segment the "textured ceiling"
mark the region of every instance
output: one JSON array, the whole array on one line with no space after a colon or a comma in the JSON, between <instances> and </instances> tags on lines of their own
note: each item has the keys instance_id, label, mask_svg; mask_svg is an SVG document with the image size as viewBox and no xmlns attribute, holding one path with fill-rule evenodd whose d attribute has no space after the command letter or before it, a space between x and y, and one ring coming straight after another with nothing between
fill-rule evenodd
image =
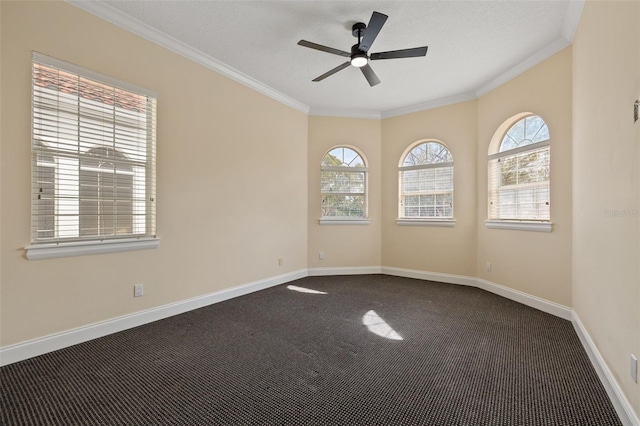
<instances>
[{"instance_id":1,"label":"textured ceiling","mask_svg":"<svg viewBox=\"0 0 640 426\"><path fill-rule=\"evenodd\" d=\"M561 0L543 1L194 1L112 1L88 2L70 0L76 5L148 38L216 68L223 68L226 74L275 97L313 114L373 117L388 116L475 97L489 90L510 77L556 52L570 43L582 6L581 2ZM351 35L351 25L359 21L367 23L374 10L390 16L369 53L429 45L427 57L372 61L371 65L383 83L371 88L359 70L349 67L318 83L311 80L345 61L342 57L298 46L297 42L302 39L347 51L358 41Z\"/></svg>"}]
</instances>

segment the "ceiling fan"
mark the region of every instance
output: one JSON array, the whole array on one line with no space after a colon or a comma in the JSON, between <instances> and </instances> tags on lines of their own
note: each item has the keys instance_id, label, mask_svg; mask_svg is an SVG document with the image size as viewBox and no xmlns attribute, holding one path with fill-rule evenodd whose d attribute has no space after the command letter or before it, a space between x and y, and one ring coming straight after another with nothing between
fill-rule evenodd
<instances>
[{"instance_id":1,"label":"ceiling fan","mask_svg":"<svg viewBox=\"0 0 640 426\"><path fill-rule=\"evenodd\" d=\"M353 36L358 38L358 43L352 46L351 53L304 40L299 40L298 45L345 57L351 58L348 61L317 77L313 81L318 82L346 68L351 65L360 69L370 85L374 86L380 83L380 81L369 64L369 60L392 59L426 56L428 46L398 50L368 54L370 48L387 20L388 16L378 12L374 11L371 17L368 26L361 22L355 23L352 27L352 32Z\"/></svg>"}]
</instances>

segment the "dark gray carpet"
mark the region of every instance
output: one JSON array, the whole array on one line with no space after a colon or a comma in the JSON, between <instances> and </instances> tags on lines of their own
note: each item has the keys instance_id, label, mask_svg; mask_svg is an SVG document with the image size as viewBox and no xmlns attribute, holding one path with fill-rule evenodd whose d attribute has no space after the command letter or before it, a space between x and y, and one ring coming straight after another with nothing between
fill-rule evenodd
<instances>
[{"instance_id":1,"label":"dark gray carpet","mask_svg":"<svg viewBox=\"0 0 640 426\"><path fill-rule=\"evenodd\" d=\"M310 294L293 291L282 285L4 367L0 371L1 425L475 425L616 425L621 424L579 341L569 322L475 288L380 275L363 276L309 277L289 284L328 293ZM372 310L403 339L395 341L372 333L363 323L363 316Z\"/></svg>"}]
</instances>

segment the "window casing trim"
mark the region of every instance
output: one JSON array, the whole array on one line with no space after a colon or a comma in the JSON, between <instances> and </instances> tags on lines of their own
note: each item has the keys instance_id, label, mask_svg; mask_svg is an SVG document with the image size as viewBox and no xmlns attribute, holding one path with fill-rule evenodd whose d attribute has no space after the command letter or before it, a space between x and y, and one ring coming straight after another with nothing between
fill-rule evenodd
<instances>
[{"instance_id":1,"label":"window casing trim","mask_svg":"<svg viewBox=\"0 0 640 426\"><path fill-rule=\"evenodd\" d=\"M500 152L489 155L488 158L489 161L501 158L512 156L523 152L532 151L545 147L550 146L550 139L545 141L539 142Z\"/></svg>"},{"instance_id":2,"label":"window casing trim","mask_svg":"<svg viewBox=\"0 0 640 426\"><path fill-rule=\"evenodd\" d=\"M519 230L522 231L545 232L549 233L553 231L553 223L549 221L530 221L524 220L520 221L510 220L486 220L485 225L487 229Z\"/></svg>"},{"instance_id":3,"label":"window casing trim","mask_svg":"<svg viewBox=\"0 0 640 426\"><path fill-rule=\"evenodd\" d=\"M454 161L437 162L409 165L407 166L403 165L410 154L418 147L423 144L433 144L440 145L447 153L451 160L453 160L451 152L448 146L440 140L428 138L416 141L408 146L401 155L398 167L398 211L396 223L400 225L444 226L451 226L455 225L454 214ZM451 168L452 174L452 189L445 192L450 194L451 198L450 206L451 210L451 215L443 216L409 216L405 215L404 196L439 195L443 194L443 190L438 189L419 191L415 191L411 194L403 192L404 172L432 169L443 169ZM420 208L422 206L411 206ZM435 204L433 208L438 208Z\"/></svg>"},{"instance_id":4,"label":"window casing trim","mask_svg":"<svg viewBox=\"0 0 640 426\"><path fill-rule=\"evenodd\" d=\"M318 220L319 225L366 225L370 224L370 219L366 218L339 217L325 217Z\"/></svg>"},{"instance_id":5,"label":"window casing trim","mask_svg":"<svg viewBox=\"0 0 640 426\"><path fill-rule=\"evenodd\" d=\"M440 163L434 163L421 165L407 166L401 166L399 167L399 171L403 171L414 170L422 169L437 168L452 167L454 166L454 162L444 162Z\"/></svg>"},{"instance_id":6,"label":"window casing trim","mask_svg":"<svg viewBox=\"0 0 640 426\"><path fill-rule=\"evenodd\" d=\"M32 186L31 228L31 244L25 248L26 258L30 260L145 249L158 247L159 241L156 235L155 182L156 101L157 96L154 92L34 51L32 55L31 137L32 165L32 185L40 176L39 168L45 167L54 169L52 202L56 211L34 214L36 187ZM114 109L113 132L143 129L127 122L131 114L146 114L145 124L146 130L146 150L135 147L128 133L115 147L98 139L94 145L88 146L86 140L82 143L79 129L75 132L68 132L58 141L50 139L42 129L48 118L44 114L58 113L59 101L45 101L48 90L70 95L66 102L72 103L74 96L86 106L94 99L85 96L91 88L105 86L105 94L117 93L112 99L123 100L119 97L123 91L147 101L144 110L135 109L135 105L104 102ZM105 187L115 192L125 192L130 187L133 192L129 226L131 231L82 236L82 210L87 208L80 204L82 200L89 200L89 196L82 196L83 184L81 173L97 173L101 176L113 177L114 183ZM78 186L63 189L78 197L73 206L76 217L71 231L60 231L58 220L60 182L66 177L77 177ZM42 85L48 80L36 78L36 66L40 70L50 68L67 75L60 80L78 77L79 84L76 92L64 90L62 84L58 87L58 79L53 86ZM68 119L77 119L78 123L95 119L86 115L86 110L67 110ZM55 228L41 228L33 222L49 216L53 218ZM119 155L92 155L90 150L97 149L111 149ZM127 197L122 205L116 204L124 199L107 196L106 201L115 203L113 209L126 207ZM64 146L75 139L79 150L66 152ZM105 161L111 169L91 166L92 161ZM122 215L127 219L127 213L117 209L115 216ZM51 148L50 144L62 144L63 149ZM67 166L66 170L58 177L59 169ZM121 179L129 177L133 181L128 184ZM73 172L68 170L69 162L73 162ZM140 192L141 188L144 195L144 207ZM134 167L136 171L123 170ZM54 234L42 236L41 232ZM50 123L58 124L54 118ZM140 160L140 152L145 160Z\"/></svg>"},{"instance_id":7,"label":"window casing trim","mask_svg":"<svg viewBox=\"0 0 640 426\"><path fill-rule=\"evenodd\" d=\"M550 211L541 217L499 217L499 214L492 214L495 202L502 192L516 191L529 188L536 189L546 189L547 197L546 205L550 206L551 177L546 180L505 186L495 183L496 174L500 173L495 164L507 159L538 151L546 151L548 167L550 163L551 139L548 128L548 123L540 116L532 112L522 112L504 121L495 132L489 144L488 154L487 217L485 222L487 229L506 229L548 232L553 230ZM547 127L546 139L539 142L530 143L510 149L500 151L508 133L519 123L531 117L536 117L542 121L541 129ZM521 206L519 202L511 205ZM540 200L535 200L532 205ZM548 173L550 175L550 168Z\"/></svg>"},{"instance_id":8,"label":"window casing trim","mask_svg":"<svg viewBox=\"0 0 640 426\"><path fill-rule=\"evenodd\" d=\"M37 260L70 257L85 255L101 254L150 249L155 249L159 247L160 241L158 237L145 237L143 238L117 239L113 239L98 241L82 241L55 243L36 244L25 247L26 257L29 260Z\"/></svg>"},{"instance_id":9,"label":"window casing trim","mask_svg":"<svg viewBox=\"0 0 640 426\"><path fill-rule=\"evenodd\" d=\"M322 161L336 149L346 149L355 153L362 162L362 166L334 165L321 165L320 172L322 176L325 172L363 174L363 192L322 191L322 183L320 191L321 201L326 196L336 196L340 197L359 196L363 198L363 216L324 216L323 213L319 219L319 224L323 225L328 224L332 225L339 224L369 224L370 222L368 215L368 185L369 181L367 160L361 151L354 146L348 145L336 145L329 149L323 156ZM324 213L323 207L321 212Z\"/></svg>"},{"instance_id":10,"label":"window casing trim","mask_svg":"<svg viewBox=\"0 0 640 426\"><path fill-rule=\"evenodd\" d=\"M397 218L396 224L402 226L417 226L440 227L455 227L456 220L452 218L448 219L411 218L410 218Z\"/></svg>"}]
</instances>

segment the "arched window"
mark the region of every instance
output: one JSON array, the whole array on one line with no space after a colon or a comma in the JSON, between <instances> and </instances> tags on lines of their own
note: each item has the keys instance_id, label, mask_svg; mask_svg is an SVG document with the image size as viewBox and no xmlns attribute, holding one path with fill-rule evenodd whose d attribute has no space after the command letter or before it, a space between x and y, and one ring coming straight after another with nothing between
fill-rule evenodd
<instances>
[{"instance_id":1,"label":"arched window","mask_svg":"<svg viewBox=\"0 0 640 426\"><path fill-rule=\"evenodd\" d=\"M321 181L322 217L336 219L362 219L367 218L367 167L362 155L357 152L352 148L344 146L340 146L331 149L323 158L321 166Z\"/></svg>"},{"instance_id":2,"label":"arched window","mask_svg":"<svg viewBox=\"0 0 640 426\"><path fill-rule=\"evenodd\" d=\"M549 130L544 120L536 115L525 113L514 117L503 124L494 137L490 147L488 162L489 220L550 221L550 159ZM503 130L510 125L507 131Z\"/></svg>"},{"instance_id":3,"label":"arched window","mask_svg":"<svg viewBox=\"0 0 640 426\"><path fill-rule=\"evenodd\" d=\"M418 141L407 149L401 159L399 167L399 219L453 219L454 163L452 155L442 142L430 141Z\"/></svg>"}]
</instances>

